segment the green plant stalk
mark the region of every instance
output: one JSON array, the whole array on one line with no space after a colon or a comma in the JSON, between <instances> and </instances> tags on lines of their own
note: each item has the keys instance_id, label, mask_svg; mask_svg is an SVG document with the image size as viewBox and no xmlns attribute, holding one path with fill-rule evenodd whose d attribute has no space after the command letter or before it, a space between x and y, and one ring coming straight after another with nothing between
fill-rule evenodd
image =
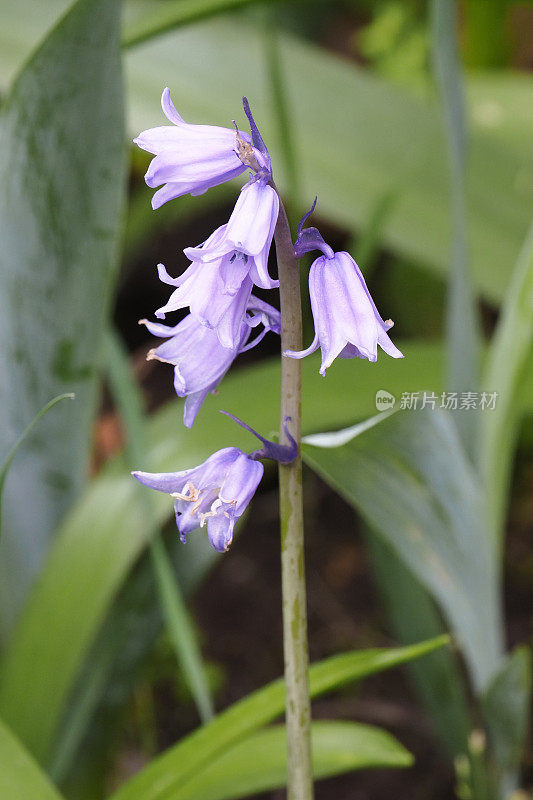
<instances>
[{"instance_id":1,"label":"green plant stalk","mask_svg":"<svg viewBox=\"0 0 533 800\"><path fill-rule=\"evenodd\" d=\"M280 441L286 440L283 425L286 418L290 418L290 430L298 445L298 456L291 464L279 466L283 624L286 694L286 717L288 752L288 774L287 778L288 800L312 800L314 794L312 776L310 737L310 701L308 679L308 653L303 518L301 447L301 361L281 356L281 418ZM280 286L281 320L281 350L299 350L302 346L302 319L298 261L294 254L289 225L284 207L280 200L280 209L275 232L275 238Z\"/></svg>"}]
</instances>

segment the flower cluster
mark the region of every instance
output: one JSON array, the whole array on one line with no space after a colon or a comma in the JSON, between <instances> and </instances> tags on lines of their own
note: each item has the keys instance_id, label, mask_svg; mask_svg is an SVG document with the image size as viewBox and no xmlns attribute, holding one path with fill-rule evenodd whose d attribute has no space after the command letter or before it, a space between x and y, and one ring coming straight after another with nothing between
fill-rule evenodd
<instances>
[{"instance_id":1,"label":"flower cluster","mask_svg":"<svg viewBox=\"0 0 533 800\"><path fill-rule=\"evenodd\" d=\"M186 123L173 106L168 88L162 94L162 109L170 124L144 131L133 141L154 156L144 177L148 186L157 189L151 201L154 209L184 194L198 195L249 170L249 179L241 190L230 218L200 245L183 250L190 264L179 277L171 277L162 263L158 265L159 279L173 289L166 304L154 312L160 321L166 314L188 308L188 314L174 326L141 320L152 335L166 340L149 352L148 357L173 364L175 394L185 398L183 423L190 429L207 395L215 390L237 356L258 344L267 332L281 333L280 311L252 294L254 286L267 291L279 287L279 282L269 274L268 260L279 212L279 197L273 184L270 156L244 97L243 102L251 133L234 129ZM347 252L334 253L315 228L303 228L317 201L299 224L295 252L298 257L317 248L323 253L312 264L309 277L315 336L309 348L300 352L286 351L284 357L301 358L321 347L322 354L321 375L337 357L377 359L377 344L394 358L403 357L386 334L393 322L384 322L373 303L360 270ZM202 465L182 472L159 474L136 472L132 473L142 484L170 494L175 500L176 522L183 542L189 532L206 524L209 539L214 548L224 552L232 541L234 525L255 492L264 471L259 458L269 458L286 463L296 456L297 446L286 430L290 445L281 446L267 440L235 418L262 441L263 448L247 455L236 448L226 448L213 454Z\"/></svg>"}]
</instances>

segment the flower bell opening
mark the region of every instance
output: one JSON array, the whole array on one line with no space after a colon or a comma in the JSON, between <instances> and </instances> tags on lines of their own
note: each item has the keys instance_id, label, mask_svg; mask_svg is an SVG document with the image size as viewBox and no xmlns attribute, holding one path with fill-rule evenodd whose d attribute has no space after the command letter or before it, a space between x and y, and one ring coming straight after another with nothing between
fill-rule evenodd
<instances>
[{"instance_id":1,"label":"flower bell opening","mask_svg":"<svg viewBox=\"0 0 533 800\"><path fill-rule=\"evenodd\" d=\"M237 448L230 447L217 451L198 467L174 473L149 473L136 471L131 474L145 486L168 494L173 498L177 528L182 542L186 541L187 535L196 529L206 527L210 543L219 552L227 551L232 541L235 523L245 510L260 483L264 470L262 464Z\"/></svg>"}]
</instances>

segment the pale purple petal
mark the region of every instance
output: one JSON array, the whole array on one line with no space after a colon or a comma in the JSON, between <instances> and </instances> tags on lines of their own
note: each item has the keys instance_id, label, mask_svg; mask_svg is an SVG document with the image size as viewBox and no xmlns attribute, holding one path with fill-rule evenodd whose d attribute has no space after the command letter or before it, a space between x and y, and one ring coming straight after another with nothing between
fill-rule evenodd
<instances>
[{"instance_id":1,"label":"pale purple petal","mask_svg":"<svg viewBox=\"0 0 533 800\"><path fill-rule=\"evenodd\" d=\"M310 346L304 350L298 351L286 350L283 352L283 356L297 359L301 359L313 353L318 349L320 345L318 336L315 332L315 336Z\"/></svg>"},{"instance_id":2,"label":"pale purple petal","mask_svg":"<svg viewBox=\"0 0 533 800\"><path fill-rule=\"evenodd\" d=\"M263 474L263 466L238 449L229 447L218 451L197 467L177 473L158 473L154 474L139 472L132 473L138 480L149 487L171 494L175 500L174 504L177 528L183 543L190 532L207 523L208 537L213 547L220 552L227 550L232 540L235 521L244 511L254 494Z\"/></svg>"},{"instance_id":3,"label":"pale purple petal","mask_svg":"<svg viewBox=\"0 0 533 800\"><path fill-rule=\"evenodd\" d=\"M209 518L207 522L207 527L208 537L211 544L217 551L223 553L227 551L232 542L235 523L235 519L230 516L227 517L223 514L218 514Z\"/></svg>"},{"instance_id":4,"label":"pale purple petal","mask_svg":"<svg viewBox=\"0 0 533 800\"><path fill-rule=\"evenodd\" d=\"M377 311L360 270L348 253L340 252L330 257L323 255L316 259L310 268L309 283L311 303L315 328L315 336L311 346L301 352L287 351L283 355L300 359L320 347L322 352L320 372L323 376L335 358L363 358L376 362L378 345L392 357L398 358L403 356L385 332L393 325L390 321L384 322Z\"/></svg>"},{"instance_id":5,"label":"pale purple petal","mask_svg":"<svg viewBox=\"0 0 533 800\"><path fill-rule=\"evenodd\" d=\"M252 283L249 278L245 278L239 290L231 299L231 301L227 306L224 313L219 319L216 326L216 333L221 344L225 348L231 349L232 351L239 348L242 334L242 327L245 320L246 309L251 293L252 287Z\"/></svg>"},{"instance_id":6,"label":"pale purple petal","mask_svg":"<svg viewBox=\"0 0 533 800\"><path fill-rule=\"evenodd\" d=\"M252 498L263 476L264 468L261 462L252 460L248 455L241 454L233 463L228 471L219 493L220 498L223 502L232 504L235 510L236 516L240 516Z\"/></svg>"},{"instance_id":7,"label":"pale purple petal","mask_svg":"<svg viewBox=\"0 0 533 800\"><path fill-rule=\"evenodd\" d=\"M187 258L192 261L211 261L219 258L229 252L233 252L232 248L228 245L228 250L223 249L220 253L219 245L226 242L226 237L227 223L218 228L201 244L195 247L186 247L183 251Z\"/></svg>"},{"instance_id":8,"label":"pale purple petal","mask_svg":"<svg viewBox=\"0 0 533 800\"><path fill-rule=\"evenodd\" d=\"M167 86L163 91L161 99L161 104L163 112L169 121L177 125L186 124L183 119L176 110L170 96L170 90Z\"/></svg>"},{"instance_id":9,"label":"pale purple petal","mask_svg":"<svg viewBox=\"0 0 533 800\"><path fill-rule=\"evenodd\" d=\"M152 188L163 185L152 198L153 209L158 208L167 201L188 193L195 195L201 194L211 187L231 179L245 171L247 167L242 163L235 151L235 130L216 126L190 124L185 122L176 110L170 98L168 87L163 93L161 102L164 114L172 124L153 128L142 132L133 140L138 146L154 155L145 176L146 184ZM240 138L250 143L250 135L239 131Z\"/></svg>"},{"instance_id":10,"label":"pale purple petal","mask_svg":"<svg viewBox=\"0 0 533 800\"><path fill-rule=\"evenodd\" d=\"M253 256L259 255L271 241L279 209L279 199L275 190L270 186L262 181L256 181L246 185L241 192L227 226L226 239L233 244L234 248Z\"/></svg>"},{"instance_id":11,"label":"pale purple petal","mask_svg":"<svg viewBox=\"0 0 533 800\"><path fill-rule=\"evenodd\" d=\"M181 492L187 481L187 470L184 471L171 473L148 473L140 471L135 471L131 473L139 482L148 487L163 492L168 493Z\"/></svg>"},{"instance_id":12,"label":"pale purple petal","mask_svg":"<svg viewBox=\"0 0 533 800\"><path fill-rule=\"evenodd\" d=\"M192 393L186 396L184 405L183 422L186 427L190 429L193 425L196 417L208 393L214 390L218 384L217 382L211 386L203 390ZM177 389L176 392L178 394Z\"/></svg>"}]
</instances>

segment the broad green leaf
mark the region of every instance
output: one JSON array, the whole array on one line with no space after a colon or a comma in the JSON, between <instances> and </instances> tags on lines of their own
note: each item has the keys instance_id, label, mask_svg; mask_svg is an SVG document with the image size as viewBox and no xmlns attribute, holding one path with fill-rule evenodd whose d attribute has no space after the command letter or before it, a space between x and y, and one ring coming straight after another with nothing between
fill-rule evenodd
<instances>
[{"instance_id":1,"label":"broad green leaf","mask_svg":"<svg viewBox=\"0 0 533 800\"><path fill-rule=\"evenodd\" d=\"M286 786L287 764L287 752L286 731L284 726L275 726L251 736L230 749L207 766L178 790L148 795L159 800L230 800ZM399 768L412 766L414 760L410 753L388 733L372 726L343 721L331 722L312 722L311 735L314 780L356 770L371 768ZM139 794L138 799L147 800L147 794Z\"/></svg>"},{"instance_id":2,"label":"broad green leaf","mask_svg":"<svg viewBox=\"0 0 533 800\"><path fill-rule=\"evenodd\" d=\"M301 173L301 198L319 196L319 216L347 229L363 228L380 199L388 192L398 192L393 211L383 228L383 245L444 275L449 266L450 218L446 156L440 116L432 105L312 45L281 34L279 47L291 112L295 148ZM175 31L129 51L126 60L131 133L165 122L158 104L163 86L170 85L175 103L186 120L226 125L238 114L241 95L247 94L266 142L271 147L277 179L283 189L287 184L276 129L276 117L261 52L261 30L235 16ZM520 138L504 133L516 127L512 114L521 98L526 107L533 80L529 77L508 78L494 105L490 79L471 80L472 103L467 188L467 206L472 273L477 287L489 300L499 301L508 282L511 268L528 225L533 201L533 158L527 147L527 131L533 132L533 118L524 114Z\"/></svg>"},{"instance_id":3,"label":"broad green leaf","mask_svg":"<svg viewBox=\"0 0 533 800\"><path fill-rule=\"evenodd\" d=\"M467 141L462 76L458 53L457 32L457 5L446 0L431 0L432 43L434 68L442 105L450 169L451 221L451 262L448 286L448 300L446 334L447 348L447 388L458 392L478 390L480 336L475 298L471 287L467 242L466 181L467 159ZM453 415L465 447L471 456L475 451L478 418L459 408Z\"/></svg>"},{"instance_id":4,"label":"broad green leaf","mask_svg":"<svg viewBox=\"0 0 533 800\"><path fill-rule=\"evenodd\" d=\"M121 73L118 48L120 0L79 0L30 59L16 81L2 109L0 119L0 297L0 369L9 379L0 382L0 453L5 453L38 409L55 395L74 390L77 400L44 417L25 442L7 478L4 496L4 531L0 562L1 625L5 634L36 571L56 527L85 482L93 416L98 395L98 365L103 321L107 313L116 265L124 181L124 136Z\"/></svg>"},{"instance_id":5,"label":"broad green leaf","mask_svg":"<svg viewBox=\"0 0 533 800\"><path fill-rule=\"evenodd\" d=\"M495 763L501 798L507 798L516 787L516 776L527 740L530 708L532 681L531 652L528 647L524 646L515 649L506 659L500 670L494 677L483 699L483 710L488 726L491 743L495 754Z\"/></svg>"},{"instance_id":6,"label":"broad green leaf","mask_svg":"<svg viewBox=\"0 0 533 800\"><path fill-rule=\"evenodd\" d=\"M275 719L283 713L285 702L284 680L280 679L240 700L202 728L198 729L150 763L142 772L133 777L112 796L112 800L161 800L177 790L212 761L213 757L222 754L232 745ZM309 671L310 693L313 698L353 681L406 662L432 651L449 641L447 637L441 637L404 649L355 651L332 657L311 666Z\"/></svg>"},{"instance_id":7,"label":"broad green leaf","mask_svg":"<svg viewBox=\"0 0 533 800\"><path fill-rule=\"evenodd\" d=\"M0 797L6 800L61 800L61 796L34 760L5 724L0 719Z\"/></svg>"},{"instance_id":8,"label":"broad green leaf","mask_svg":"<svg viewBox=\"0 0 533 800\"><path fill-rule=\"evenodd\" d=\"M367 528L366 538L379 588L384 600L394 635L405 645L437 635L443 631L443 621L427 591L406 567L389 544L378 534ZM421 699L428 711L438 734L449 754L454 757L467 751L467 737L471 726L468 714L468 705L463 683L463 679L456 655L449 649L442 648L406 666Z\"/></svg>"},{"instance_id":9,"label":"broad green leaf","mask_svg":"<svg viewBox=\"0 0 533 800\"><path fill-rule=\"evenodd\" d=\"M451 418L442 411L427 410L397 413L340 447L324 449L303 445L303 457L327 482L359 510L368 523L385 538L405 564L436 599L453 629L466 659L474 687L479 692L485 688L501 664L502 650L497 568L486 532L480 486L462 448Z\"/></svg>"},{"instance_id":10,"label":"broad green leaf","mask_svg":"<svg viewBox=\"0 0 533 800\"><path fill-rule=\"evenodd\" d=\"M498 393L495 409L491 413L483 415L480 440L480 464L485 487L489 531L497 550L500 549L511 465L521 416L520 407L524 390L524 375L531 375L531 360L526 364L531 348L533 337L533 225L531 225L513 272L512 278L504 300L494 337L489 348L483 387L488 391Z\"/></svg>"}]
</instances>

